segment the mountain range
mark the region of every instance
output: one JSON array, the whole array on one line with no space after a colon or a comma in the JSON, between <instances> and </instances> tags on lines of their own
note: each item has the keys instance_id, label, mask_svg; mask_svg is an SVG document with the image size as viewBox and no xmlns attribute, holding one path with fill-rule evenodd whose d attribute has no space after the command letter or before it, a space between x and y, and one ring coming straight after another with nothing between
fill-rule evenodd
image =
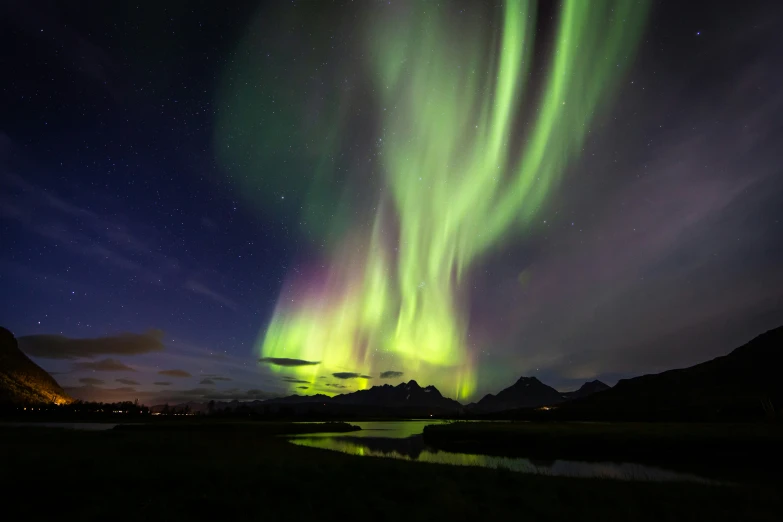
<instances>
[{"instance_id":1,"label":"mountain range","mask_svg":"<svg viewBox=\"0 0 783 522\"><path fill-rule=\"evenodd\" d=\"M455 400L443 396L435 386L422 387L414 380L401 383L395 386L387 384L331 397L321 394L309 396L295 395L278 398L248 402L235 401L214 403L213 408L218 411L228 408L234 409L244 406L254 411L287 409L294 412L341 414L388 415L414 417L436 415L453 415L461 413L480 414L512 409L554 405L569 400L569 396L586 396L595 391L609 387L599 381L588 382L575 392L559 392L533 377L522 377L512 386L503 390L496 395L489 394L477 403L464 406ZM191 412L207 412L207 404L190 402L173 406L179 410L187 406ZM152 406L152 412L163 412L164 405Z\"/></svg>"},{"instance_id":2,"label":"mountain range","mask_svg":"<svg viewBox=\"0 0 783 522\"><path fill-rule=\"evenodd\" d=\"M233 410L239 407L246 407L253 411L279 411L283 409L300 413L304 412L318 414L355 414L375 416L383 415L417 417L435 415L453 415L459 413L463 407L459 402L445 397L433 386L422 387L414 380L394 386L387 384L331 397L322 394L310 395L293 395L284 397L246 402L234 401L213 403L214 410L219 411L229 408ZM208 404L190 402L173 407L180 409L186 406L193 412L207 411ZM152 406L151 411L155 413L162 411L163 405Z\"/></svg>"},{"instance_id":3,"label":"mountain range","mask_svg":"<svg viewBox=\"0 0 783 522\"><path fill-rule=\"evenodd\" d=\"M342 404L356 404L389 407L409 407L413 405L420 407L430 407L440 409L458 411L463 407L460 403L452 399L446 398L433 386L421 387L415 380L395 386L387 384L380 386L375 386L368 389L335 396L332 401Z\"/></svg>"},{"instance_id":4,"label":"mountain range","mask_svg":"<svg viewBox=\"0 0 783 522\"><path fill-rule=\"evenodd\" d=\"M368 412L386 412L451 415L461 413L471 416L487 416L565 419L633 419L646 420L661 419L758 418L760 414L774 415L783 403L783 381L777 374L783 362L783 326L762 334L728 354L691 367L621 380L612 388L597 380L584 383L577 391L560 392L533 377L521 377L511 386L495 394L488 394L476 403L464 406L444 396L433 386L421 387L414 381L393 386L385 385L329 398L325 396L294 396L253 402L258 407L281 405L297 405L312 410L335 412L357 411L363 407ZM543 406L553 406L550 411L534 411Z\"/></svg>"},{"instance_id":5,"label":"mountain range","mask_svg":"<svg viewBox=\"0 0 783 522\"><path fill-rule=\"evenodd\" d=\"M421 387L414 379L394 386L387 384L331 397L324 395L301 396L297 395L251 402L186 403L190 411L197 412L243 407L256 411L278 411L284 408L297 413L320 413L332 415L401 416L415 417L435 415L449 416L462 415L504 418L545 418L566 420L627 419L651 420L656 419L682 420L686 419L757 418L761 415L775 416L783 403L783 381L778 374L783 360L783 326L764 333L726 355L686 368L621 380L612 388L599 381L586 382L576 391L560 392L533 377L521 377L511 386L466 406L444 396L433 386ZM0 327L0 403L68 403L73 401L52 377L20 351L16 340L10 331ZM160 411L163 406L153 406L152 411ZM543 406L553 407L537 412Z\"/></svg>"},{"instance_id":6,"label":"mountain range","mask_svg":"<svg viewBox=\"0 0 783 522\"><path fill-rule=\"evenodd\" d=\"M608 385L598 380L590 381L583 384L578 390L570 392L561 392L543 383L535 377L523 377L517 380L515 384L501 391L496 395L488 394L476 403L469 404L465 409L472 414L482 414L524 408L535 408L545 406L553 406L568 401L587 397L598 392L610 389Z\"/></svg>"}]
</instances>

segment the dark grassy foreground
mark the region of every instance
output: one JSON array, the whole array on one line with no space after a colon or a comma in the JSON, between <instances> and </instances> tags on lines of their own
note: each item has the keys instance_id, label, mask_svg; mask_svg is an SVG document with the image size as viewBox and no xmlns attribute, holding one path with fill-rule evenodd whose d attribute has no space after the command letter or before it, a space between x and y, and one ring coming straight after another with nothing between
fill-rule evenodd
<instances>
[{"instance_id":1,"label":"dark grassy foreground","mask_svg":"<svg viewBox=\"0 0 783 522\"><path fill-rule=\"evenodd\" d=\"M170 429L162 424L148 428L92 432L37 428L0 428L0 489L3 493L3 520L68 520L352 520L580 520L620 521L699 520L779 520L782 506L773 487L712 486L691 484L632 483L600 479L574 479L532 476L478 468L465 468L356 457L288 444L283 438L270 436L290 429L280 424L265 426L259 423L219 427L194 425L189 430L179 426Z\"/></svg>"},{"instance_id":2,"label":"dark grassy foreground","mask_svg":"<svg viewBox=\"0 0 783 522\"><path fill-rule=\"evenodd\" d=\"M769 482L781 479L783 462L783 423L711 423L551 422L547 423L523 422L457 423L427 426L424 430L424 441L435 448L451 451L541 459L634 462L701 474L709 477L750 482Z\"/></svg>"}]
</instances>

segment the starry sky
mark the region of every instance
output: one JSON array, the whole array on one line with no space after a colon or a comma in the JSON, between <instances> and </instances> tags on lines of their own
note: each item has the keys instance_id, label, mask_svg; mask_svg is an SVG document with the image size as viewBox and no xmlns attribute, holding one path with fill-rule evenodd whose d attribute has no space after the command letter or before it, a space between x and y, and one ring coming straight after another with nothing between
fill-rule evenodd
<instances>
[{"instance_id":1,"label":"starry sky","mask_svg":"<svg viewBox=\"0 0 783 522\"><path fill-rule=\"evenodd\" d=\"M776 23L783 9L770 2L655 2L642 14L595 10L609 29L638 17L638 28L592 55L584 32L565 93L543 156L568 157L553 171L546 160L534 173L551 181L532 206L520 200L496 227L496 202L479 183L465 193L462 214L452 212L464 194L439 190L435 172L450 182L480 174L453 166L486 159L486 146L477 147L481 106L495 107L503 91L482 87L448 90L477 76L495 77L491 64L502 61L512 45L493 46L511 24L502 4L373 2L233 2L228 6L210 2L103 4L10 1L0 7L0 44L4 50L0 104L0 322L17 336L23 349L77 398L106 400L135 399L145 402L266 398L290 393L339 392L413 378L467 402L503 388L527 374L565 391L597 378L613 385L618 379L688 365L722 354L783 321L783 91L783 46ZM545 4L519 18L531 50L513 85L527 83L534 95L502 111L510 120L497 144L509 155L532 156L538 119L547 111L548 71L557 68L559 5ZM499 167L498 198L513 193L513 160ZM442 243L457 252L441 266L429 246ZM421 235L428 248L408 257L410 233ZM602 74L598 59L612 51L615 67ZM448 111L426 111L432 91ZM421 158L417 169L400 168L401 158ZM458 217L457 233L440 237ZM469 135L452 132L468 121ZM469 385L446 376L468 375Z\"/></svg>"}]
</instances>

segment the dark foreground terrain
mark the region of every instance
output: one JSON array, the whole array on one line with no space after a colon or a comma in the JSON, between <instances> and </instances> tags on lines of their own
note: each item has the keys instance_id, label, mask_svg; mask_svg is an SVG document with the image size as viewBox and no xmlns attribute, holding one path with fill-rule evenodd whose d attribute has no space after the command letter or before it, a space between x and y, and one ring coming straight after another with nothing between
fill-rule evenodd
<instances>
[{"instance_id":1,"label":"dark foreground terrain","mask_svg":"<svg viewBox=\"0 0 783 522\"><path fill-rule=\"evenodd\" d=\"M425 427L423 435L426 444L437 449L457 452L551 460L634 462L688 473L719 480L748 483L764 483L782 481L783 459L783 423L664 423L642 422L456 422Z\"/></svg>"},{"instance_id":2,"label":"dark foreground terrain","mask_svg":"<svg viewBox=\"0 0 783 522\"><path fill-rule=\"evenodd\" d=\"M3 520L194 520L492 520L598 520L603 522L638 520L779 520L782 507L774 484L724 486L683 483L656 483L624 482L605 479L574 479L524 475L502 470L446 466L357 457L317 449L294 446L276 435L290 429L290 425L257 423L213 425L131 427L102 432L73 431L61 429L0 427L0 490L4 493ZM299 427L292 430L323 431L323 426ZM329 427L339 432L350 428L342 424Z\"/></svg>"}]
</instances>

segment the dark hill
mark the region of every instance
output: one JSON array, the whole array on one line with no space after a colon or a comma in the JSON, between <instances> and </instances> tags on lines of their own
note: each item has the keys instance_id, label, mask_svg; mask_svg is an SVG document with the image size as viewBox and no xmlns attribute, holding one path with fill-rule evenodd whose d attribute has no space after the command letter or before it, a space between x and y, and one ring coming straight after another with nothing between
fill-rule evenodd
<instances>
[{"instance_id":1,"label":"dark hill","mask_svg":"<svg viewBox=\"0 0 783 522\"><path fill-rule=\"evenodd\" d=\"M783 379L780 374L783 357L783 326L762 334L728 354L694 366L622 380L612 388L562 406L557 415L576 418L695 420L746 419L770 417L783 408Z\"/></svg>"},{"instance_id":2,"label":"dark hill","mask_svg":"<svg viewBox=\"0 0 783 522\"><path fill-rule=\"evenodd\" d=\"M520 408L530 408L563 403L564 399L563 394L551 387L544 384L535 377L521 377L515 384L501 391L497 395L489 394L483 397L471 410L477 413L487 413Z\"/></svg>"},{"instance_id":3,"label":"dark hill","mask_svg":"<svg viewBox=\"0 0 783 522\"><path fill-rule=\"evenodd\" d=\"M570 392L562 392L563 397L569 400L584 398L598 392L610 389L609 386L599 380L595 380L584 383L578 390Z\"/></svg>"},{"instance_id":4,"label":"dark hill","mask_svg":"<svg viewBox=\"0 0 783 522\"><path fill-rule=\"evenodd\" d=\"M0 403L29 404L53 403L60 404L70 403L74 400L67 395L54 378L28 358L18 347L17 340L9 330L0 327Z\"/></svg>"}]
</instances>

